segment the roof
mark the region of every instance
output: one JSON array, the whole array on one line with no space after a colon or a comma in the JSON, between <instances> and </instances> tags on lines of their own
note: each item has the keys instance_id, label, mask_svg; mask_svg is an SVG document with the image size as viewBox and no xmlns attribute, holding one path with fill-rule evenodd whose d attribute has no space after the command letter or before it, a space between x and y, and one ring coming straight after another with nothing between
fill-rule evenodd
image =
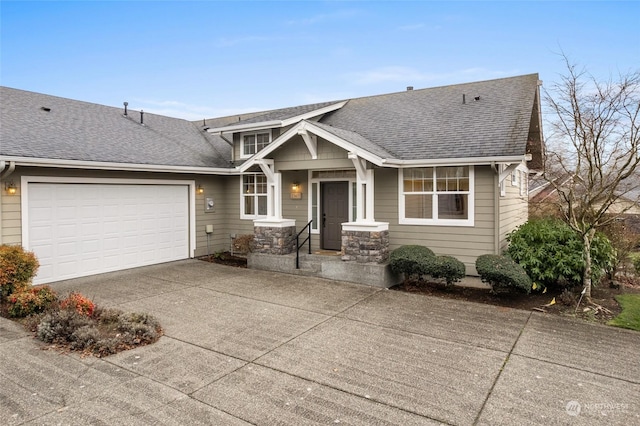
<instances>
[{"instance_id":1,"label":"roof","mask_svg":"<svg viewBox=\"0 0 640 426\"><path fill-rule=\"evenodd\" d=\"M524 157L533 126L540 125L538 114L538 74L402 92L314 104L192 122L148 113L144 113L144 126L140 122L140 112L131 111L125 117L122 109L3 87L0 88L1 117L0 138L0 155L9 157L131 164L222 169L231 170L231 147L222 134L271 127L303 126L307 123L337 142L343 142L375 157L382 164L387 161L439 161L472 159ZM541 134L537 128L538 141Z\"/></svg>"},{"instance_id":2,"label":"roof","mask_svg":"<svg viewBox=\"0 0 640 426\"><path fill-rule=\"evenodd\" d=\"M185 120L144 113L144 125L140 125L140 112L130 110L125 118L123 109L3 87L0 87L0 155L16 157L153 165L221 168L228 168L231 148L221 137L201 132L196 124Z\"/></svg>"},{"instance_id":3,"label":"roof","mask_svg":"<svg viewBox=\"0 0 640 426\"><path fill-rule=\"evenodd\" d=\"M403 92L352 99L343 107L323 117L320 123L359 134L365 139L391 153L396 160L491 157L525 155L526 147L539 80L537 73L522 76Z\"/></svg>"}]
</instances>

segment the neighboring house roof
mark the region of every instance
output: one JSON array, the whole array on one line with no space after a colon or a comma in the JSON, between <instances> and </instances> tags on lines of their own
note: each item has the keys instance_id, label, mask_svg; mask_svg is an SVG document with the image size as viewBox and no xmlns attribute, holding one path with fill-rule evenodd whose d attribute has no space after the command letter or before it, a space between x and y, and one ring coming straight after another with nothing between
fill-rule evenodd
<instances>
[{"instance_id":1,"label":"neighboring house roof","mask_svg":"<svg viewBox=\"0 0 640 426\"><path fill-rule=\"evenodd\" d=\"M218 136L204 133L193 122L148 113L144 113L144 125L140 125L140 112L129 110L127 117L123 116L124 109L73 100L9 88L0 87L1 116L0 139L0 155L11 157L133 164L219 168L228 168L231 149L228 143Z\"/></svg>"}]
</instances>

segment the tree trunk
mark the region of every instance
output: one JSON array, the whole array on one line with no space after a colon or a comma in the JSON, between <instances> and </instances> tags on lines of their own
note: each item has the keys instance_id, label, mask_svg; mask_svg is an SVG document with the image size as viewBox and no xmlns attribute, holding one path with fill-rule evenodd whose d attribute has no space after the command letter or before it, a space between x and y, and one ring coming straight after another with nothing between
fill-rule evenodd
<instances>
[{"instance_id":1,"label":"tree trunk","mask_svg":"<svg viewBox=\"0 0 640 426\"><path fill-rule=\"evenodd\" d=\"M585 265L583 276L583 284L585 291L585 297L589 300L591 299L592 277L592 269L591 248L591 244L595 235L595 229L591 229L583 235L583 253Z\"/></svg>"}]
</instances>

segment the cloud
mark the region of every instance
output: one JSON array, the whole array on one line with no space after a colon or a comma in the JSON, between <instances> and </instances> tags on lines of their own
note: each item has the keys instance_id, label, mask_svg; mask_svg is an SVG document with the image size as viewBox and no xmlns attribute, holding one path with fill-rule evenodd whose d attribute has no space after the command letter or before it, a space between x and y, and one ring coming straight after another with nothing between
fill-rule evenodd
<instances>
[{"instance_id":1,"label":"cloud","mask_svg":"<svg viewBox=\"0 0 640 426\"><path fill-rule=\"evenodd\" d=\"M313 16L297 19L293 19L286 22L287 25L303 26L319 24L324 23L331 21L341 20L351 18L356 16L360 13L355 10L342 10L334 13L326 14L318 14Z\"/></svg>"},{"instance_id":2,"label":"cloud","mask_svg":"<svg viewBox=\"0 0 640 426\"><path fill-rule=\"evenodd\" d=\"M222 38L218 39L216 43L216 47L231 47L243 44L263 43L270 42L277 40L278 39L274 37L260 36L241 36L234 38Z\"/></svg>"},{"instance_id":3,"label":"cloud","mask_svg":"<svg viewBox=\"0 0 640 426\"><path fill-rule=\"evenodd\" d=\"M411 67L395 66L389 66L364 71L349 73L345 75L347 79L358 85L372 85L389 82L398 82L411 84L424 83L438 83L447 84L456 83L461 80L476 79L489 79L512 75L518 72L510 71L489 70L482 68L471 68L456 70L446 73L431 73L422 71Z\"/></svg>"},{"instance_id":4,"label":"cloud","mask_svg":"<svg viewBox=\"0 0 640 426\"><path fill-rule=\"evenodd\" d=\"M260 111L262 109L256 108L214 108L216 107L189 104L177 101L169 100L134 99L135 102L130 103L131 110L137 111L142 110L149 113L193 121L200 120L207 118L223 117L229 115L242 114L250 112Z\"/></svg>"},{"instance_id":5,"label":"cloud","mask_svg":"<svg viewBox=\"0 0 640 426\"><path fill-rule=\"evenodd\" d=\"M419 24L411 24L405 25L398 27L399 30L404 31L413 31L425 28L425 24L421 23L417 23Z\"/></svg>"}]
</instances>

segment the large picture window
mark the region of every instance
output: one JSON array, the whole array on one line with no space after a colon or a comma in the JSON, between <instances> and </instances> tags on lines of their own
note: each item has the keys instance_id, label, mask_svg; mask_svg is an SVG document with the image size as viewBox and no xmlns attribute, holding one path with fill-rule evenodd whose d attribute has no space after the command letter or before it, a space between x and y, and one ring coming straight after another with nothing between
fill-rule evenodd
<instances>
[{"instance_id":1,"label":"large picture window","mask_svg":"<svg viewBox=\"0 0 640 426\"><path fill-rule=\"evenodd\" d=\"M474 170L472 166L447 166L445 167L429 167L400 169L399 174L399 223L404 224L430 224L460 226L473 226L473 186Z\"/></svg>"},{"instance_id":2,"label":"large picture window","mask_svg":"<svg viewBox=\"0 0 640 426\"><path fill-rule=\"evenodd\" d=\"M241 203L241 217L244 219L253 219L267 216L267 179L265 175L261 174L246 174L242 176L242 183L241 187L242 192Z\"/></svg>"},{"instance_id":3,"label":"large picture window","mask_svg":"<svg viewBox=\"0 0 640 426\"><path fill-rule=\"evenodd\" d=\"M271 141L271 135L269 131L264 131L264 132L245 134L242 135L241 142L241 153L242 158L246 158L251 156L255 154L261 150L268 145Z\"/></svg>"}]
</instances>

